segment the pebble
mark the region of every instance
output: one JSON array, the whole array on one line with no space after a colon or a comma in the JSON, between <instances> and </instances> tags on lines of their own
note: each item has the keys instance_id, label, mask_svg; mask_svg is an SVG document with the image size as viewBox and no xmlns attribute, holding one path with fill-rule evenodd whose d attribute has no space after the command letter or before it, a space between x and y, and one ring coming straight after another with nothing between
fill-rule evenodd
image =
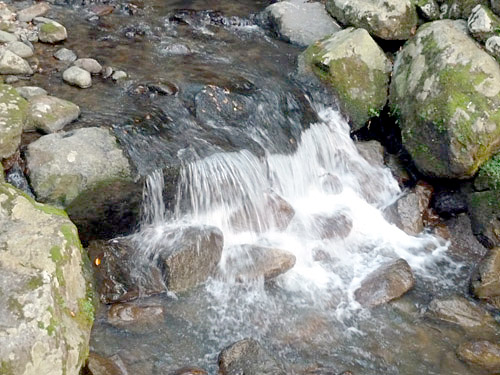
<instances>
[{"instance_id":1,"label":"pebble","mask_svg":"<svg viewBox=\"0 0 500 375\"><path fill-rule=\"evenodd\" d=\"M15 34L0 30L0 42L2 43L6 43L13 42L18 40L18 38Z\"/></svg>"},{"instance_id":2,"label":"pebble","mask_svg":"<svg viewBox=\"0 0 500 375\"><path fill-rule=\"evenodd\" d=\"M74 66L76 66L85 70L92 74L97 74L101 73L102 69L102 67L95 59L89 58L80 58L74 62Z\"/></svg>"},{"instance_id":3,"label":"pebble","mask_svg":"<svg viewBox=\"0 0 500 375\"><path fill-rule=\"evenodd\" d=\"M15 41L7 44L7 49L10 51L23 58L27 58L33 56L33 50L31 47L24 43L19 41Z\"/></svg>"},{"instance_id":4,"label":"pebble","mask_svg":"<svg viewBox=\"0 0 500 375\"><path fill-rule=\"evenodd\" d=\"M106 66L102 71L102 77L105 79L109 78L114 73L113 68Z\"/></svg>"},{"instance_id":5,"label":"pebble","mask_svg":"<svg viewBox=\"0 0 500 375\"><path fill-rule=\"evenodd\" d=\"M70 62L68 63L74 62L77 58L76 54L73 51L66 48L62 48L58 50L52 55L56 58L56 59L65 62Z\"/></svg>"},{"instance_id":6,"label":"pebble","mask_svg":"<svg viewBox=\"0 0 500 375\"><path fill-rule=\"evenodd\" d=\"M39 25L39 41L47 43L56 43L65 40L67 37L67 33L66 28L62 25L55 21L51 20L50 21Z\"/></svg>"},{"instance_id":7,"label":"pebble","mask_svg":"<svg viewBox=\"0 0 500 375\"><path fill-rule=\"evenodd\" d=\"M86 88L91 87L92 83L90 73L87 71L76 66L73 66L64 71L63 76L64 81L71 85L77 86L81 88Z\"/></svg>"},{"instance_id":8,"label":"pebble","mask_svg":"<svg viewBox=\"0 0 500 375\"><path fill-rule=\"evenodd\" d=\"M120 71L115 71L112 75L112 79L115 81L121 80L127 78L128 76L126 72L119 70Z\"/></svg>"},{"instance_id":9,"label":"pebble","mask_svg":"<svg viewBox=\"0 0 500 375\"><path fill-rule=\"evenodd\" d=\"M36 17L38 17L44 15L49 9L50 11L50 6L49 4L44 2L40 2L30 7L20 10L17 14L17 19L22 22L30 22Z\"/></svg>"}]
</instances>

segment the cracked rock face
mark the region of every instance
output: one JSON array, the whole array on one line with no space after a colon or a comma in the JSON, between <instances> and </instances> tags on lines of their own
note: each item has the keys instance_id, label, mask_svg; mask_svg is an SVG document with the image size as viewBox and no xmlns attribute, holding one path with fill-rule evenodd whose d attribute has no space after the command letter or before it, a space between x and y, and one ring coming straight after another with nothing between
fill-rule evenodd
<instances>
[{"instance_id":1,"label":"cracked rock face","mask_svg":"<svg viewBox=\"0 0 500 375\"><path fill-rule=\"evenodd\" d=\"M26 375L59 374L77 375L88 354L88 346L93 317L93 307L88 279L89 264L84 262L84 254L74 226L63 211L37 203L7 183L0 183L0 225L2 229L0 236L0 294L5 303L0 304L0 373L5 374L22 374Z\"/></svg>"},{"instance_id":2,"label":"cracked rock face","mask_svg":"<svg viewBox=\"0 0 500 375\"><path fill-rule=\"evenodd\" d=\"M451 178L468 178L476 172L480 165L500 148L500 129L497 125L500 120L500 68L496 61L487 53L468 35L465 21L442 20L429 23L421 27L417 33L398 54L394 64L393 78L390 89L390 105L393 112L399 117L403 143L420 171L429 176Z\"/></svg>"}]
</instances>

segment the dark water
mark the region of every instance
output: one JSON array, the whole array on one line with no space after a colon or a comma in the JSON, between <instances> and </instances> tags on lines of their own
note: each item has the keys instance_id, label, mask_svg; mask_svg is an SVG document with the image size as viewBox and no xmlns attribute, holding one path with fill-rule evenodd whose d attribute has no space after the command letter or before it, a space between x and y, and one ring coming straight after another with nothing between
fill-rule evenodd
<instances>
[{"instance_id":1,"label":"dark water","mask_svg":"<svg viewBox=\"0 0 500 375\"><path fill-rule=\"evenodd\" d=\"M295 72L300 49L276 39L261 27L257 15L268 3L264 1L156 1L113 2L114 13L95 19L91 11L93 6L103 4L78 2L53 8L50 16L62 22L68 30L69 38L64 47L73 49L79 57L92 57L102 63L127 72L131 78L117 83L94 76L92 89L82 90L61 83L63 65L51 56L60 46L37 46L42 73L35 75L32 84L41 86L51 94L77 103L82 109L82 118L70 127L102 126L112 128L141 174L146 175L155 169L203 158L209 155L247 150L262 160L269 154L295 152L304 132L319 119L315 109L335 101L297 78ZM221 349L239 339L250 336L260 340L263 345L287 364L288 373L299 373L308 367L320 364L342 371L350 370L357 374L482 374L459 361L454 353L458 345L469 338L498 338L496 331L481 332L464 330L452 325L439 324L425 317L426 306L433 297L466 293L471 263L456 263L445 257L418 273L416 288L397 302L369 311L344 305L345 291L317 295L303 286L297 294L285 282L223 285L217 279L195 290L175 296L162 295L140 300L138 304L159 304L165 307L165 315L151 323L115 327L107 321L108 306L101 306L92 334L91 349L102 356L119 355L131 375L166 374L177 368L188 365L204 367L212 374L217 373L217 356ZM422 236L417 241L437 247L446 245ZM371 257L363 254L361 264ZM418 257L426 257L421 248ZM356 269L354 258L349 265Z\"/></svg>"}]
</instances>

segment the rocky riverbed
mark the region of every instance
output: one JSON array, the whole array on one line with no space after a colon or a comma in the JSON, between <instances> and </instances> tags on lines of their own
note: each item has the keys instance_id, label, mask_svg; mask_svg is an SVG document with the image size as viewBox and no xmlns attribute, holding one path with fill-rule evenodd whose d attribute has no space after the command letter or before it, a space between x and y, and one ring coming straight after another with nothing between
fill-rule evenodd
<instances>
[{"instance_id":1,"label":"rocky riverbed","mask_svg":"<svg viewBox=\"0 0 500 375\"><path fill-rule=\"evenodd\" d=\"M500 76L500 3L495 0L404 0L249 1L56 1L0 1L0 291L0 374L178 374L490 374L500 372Z\"/></svg>"}]
</instances>

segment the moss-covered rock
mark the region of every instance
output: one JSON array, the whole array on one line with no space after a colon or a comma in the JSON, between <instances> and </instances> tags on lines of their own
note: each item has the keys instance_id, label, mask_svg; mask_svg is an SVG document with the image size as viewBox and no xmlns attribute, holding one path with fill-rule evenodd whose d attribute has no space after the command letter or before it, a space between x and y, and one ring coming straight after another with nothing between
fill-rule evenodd
<instances>
[{"instance_id":1,"label":"moss-covered rock","mask_svg":"<svg viewBox=\"0 0 500 375\"><path fill-rule=\"evenodd\" d=\"M66 28L62 25L54 21L49 22L40 24L38 32L40 41L46 43L56 43L65 40L67 37L67 33Z\"/></svg>"},{"instance_id":2,"label":"moss-covered rock","mask_svg":"<svg viewBox=\"0 0 500 375\"><path fill-rule=\"evenodd\" d=\"M342 109L350 118L353 130L360 129L372 117L377 116L386 103L391 64L381 49L364 29L347 28L323 40L317 42L312 45L304 52L303 57L306 64L321 80L329 84L338 95Z\"/></svg>"},{"instance_id":3,"label":"moss-covered rock","mask_svg":"<svg viewBox=\"0 0 500 375\"><path fill-rule=\"evenodd\" d=\"M468 196L468 210L471 221L473 232L486 247L500 246L500 190L491 190L487 191L473 193Z\"/></svg>"},{"instance_id":4,"label":"moss-covered rock","mask_svg":"<svg viewBox=\"0 0 500 375\"><path fill-rule=\"evenodd\" d=\"M488 7L481 5L477 5L472 11L468 19L467 24L469 30L473 37L484 44L490 37L498 35L498 31L500 28L500 18L493 13Z\"/></svg>"},{"instance_id":5,"label":"moss-covered rock","mask_svg":"<svg viewBox=\"0 0 500 375\"><path fill-rule=\"evenodd\" d=\"M12 86L0 84L0 159L9 157L16 151L20 144L21 140L21 135L26 119L28 104L25 99L22 98Z\"/></svg>"},{"instance_id":6,"label":"moss-covered rock","mask_svg":"<svg viewBox=\"0 0 500 375\"><path fill-rule=\"evenodd\" d=\"M460 19L466 19L471 15L472 9L478 5L489 6L489 0L445 0L440 8L441 12L441 18Z\"/></svg>"},{"instance_id":7,"label":"moss-covered rock","mask_svg":"<svg viewBox=\"0 0 500 375\"><path fill-rule=\"evenodd\" d=\"M496 154L490 159L482 165L474 181L474 185L475 189L479 191L490 190L500 190L500 154Z\"/></svg>"},{"instance_id":8,"label":"moss-covered rock","mask_svg":"<svg viewBox=\"0 0 500 375\"><path fill-rule=\"evenodd\" d=\"M453 178L470 178L487 159L500 149L500 66L467 34L465 21L442 20L423 25L397 56L394 66L393 77L390 90L390 105L393 112L398 116L402 134L403 143L420 171L431 176Z\"/></svg>"},{"instance_id":9,"label":"moss-covered rock","mask_svg":"<svg viewBox=\"0 0 500 375\"><path fill-rule=\"evenodd\" d=\"M27 375L56 374L77 375L88 354L90 332L94 317L93 289L90 283L90 265L80 243L75 226L70 221L64 211L38 203L7 183L0 183L0 275L0 294L4 303L0 303L0 353L2 374L23 374Z\"/></svg>"},{"instance_id":10,"label":"moss-covered rock","mask_svg":"<svg viewBox=\"0 0 500 375\"><path fill-rule=\"evenodd\" d=\"M61 130L64 126L77 119L80 114L80 109L76 104L62 99L46 95L39 95L29 99L29 108L27 125L24 130L31 130L38 129L44 132L49 133L55 132Z\"/></svg>"},{"instance_id":11,"label":"moss-covered rock","mask_svg":"<svg viewBox=\"0 0 500 375\"><path fill-rule=\"evenodd\" d=\"M329 13L341 23L347 26L352 26L366 29L371 34L377 37L388 40L405 40L409 38L415 30L417 23L417 14L414 2L410 0L327 0L326 7Z\"/></svg>"}]
</instances>

